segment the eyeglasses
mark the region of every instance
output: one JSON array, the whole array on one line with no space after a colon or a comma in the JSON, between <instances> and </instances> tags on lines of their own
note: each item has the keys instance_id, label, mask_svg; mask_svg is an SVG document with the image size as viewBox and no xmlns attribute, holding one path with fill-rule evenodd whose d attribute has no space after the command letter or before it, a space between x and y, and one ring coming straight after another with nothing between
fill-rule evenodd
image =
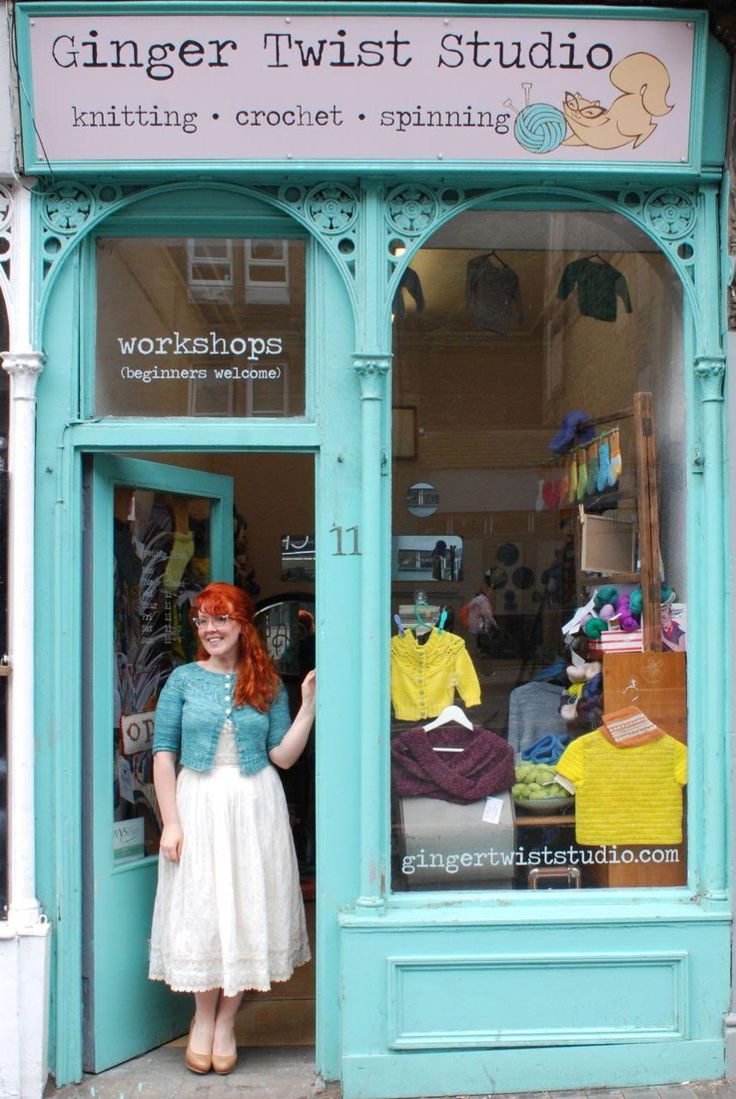
<instances>
[{"instance_id":1,"label":"eyeglasses","mask_svg":"<svg viewBox=\"0 0 736 1099\"><path fill-rule=\"evenodd\" d=\"M231 615L226 614L212 616L200 615L192 617L192 622L195 627L200 630L204 629L209 625L216 627L225 627L231 619Z\"/></svg>"}]
</instances>

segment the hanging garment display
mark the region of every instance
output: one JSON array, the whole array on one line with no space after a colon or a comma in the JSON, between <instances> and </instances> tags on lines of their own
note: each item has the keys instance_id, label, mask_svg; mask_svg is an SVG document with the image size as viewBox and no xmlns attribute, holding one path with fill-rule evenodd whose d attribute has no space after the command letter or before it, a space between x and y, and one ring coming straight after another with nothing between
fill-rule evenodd
<instances>
[{"instance_id":1,"label":"hanging garment display","mask_svg":"<svg viewBox=\"0 0 736 1099\"><path fill-rule=\"evenodd\" d=\"M521 325L523 318L520 285L517 273L501 260L494 251L486 255L476 257L468 263L466 271L466 305L470 309L477 327L503 335L508 334L515 325Z\"/></svg>"},{"instance_id":2,"label":"hanging garment display","mask_svg":"<svg viewBox=\"0 0 736 1099\"><path fill-rule=\"evenodd\" d=\"M393 304L393 311L396 318L403 319L406 315L406 307L403 295L405 289L416 302L416 312L423 312L425 305L423 290L419 276L415 270L409 267L404 271L395 294Z\"/></svg>"},{"instance_id":3,"label":"hanging garment display","mask_svg":"<svg viewBox=\"0 0 736 1099\"><path fill-rule=\"evenodd\" d=\"M463 639L453 634L432 629L422 644L410 630L393 637L391 643L391 696L396 718L402 720L419 720L436 716L444 707L452 704L457 689L466 707L479 705L481 700L480 686L476 672Z\"/></svg>"},{"instance_id":4,"label":"hanging garment display","mask_svg":"<svg viewBox=\"0 0 736 1099\"><path fill-rule=\"evenodd\" d=\"M620 298L627 313L632 313L633 309L626 280L621 272L600 257L587 257L570 262L566 267L558 286L558 298L565 300L576 289L579 309L582 315L589 316L602 321L615 321L617 317L618 298Z\"/></svg>"},{"instance_id":5,"label":"hanging garment display","mask_svg":"<svg viewBox=\"0 0 736 1099\"><path fill-rule=\"evenodd\" d=\"M430 797L458 804L468 804L510 788L515 782L513 751L503 738L479 725L469 730L455 722L427 730L421 727L405 730L392 741L393 778L395 791L399 796Z\"/></svg>"}]
</instances>

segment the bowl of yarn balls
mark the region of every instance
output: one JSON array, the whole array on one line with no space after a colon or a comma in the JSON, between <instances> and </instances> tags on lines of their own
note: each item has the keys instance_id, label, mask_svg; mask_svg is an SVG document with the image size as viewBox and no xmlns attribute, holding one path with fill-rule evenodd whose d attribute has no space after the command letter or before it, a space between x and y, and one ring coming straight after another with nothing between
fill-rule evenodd
<instances>
[{"instance_id":1,"label":"bowl of yarn balls","mask_svg":"<svg viewBox=\"0 0 736 1099\"><path fill-rule=\"evenodd\" d=\"M515 805L521 812L539 815L563 812L574 804L574 797L565 788L555 781L556 766L552 764L538 764L521 762L515 766L516 782L512 788L512 795Z\"/></svg>"}]
</instances>

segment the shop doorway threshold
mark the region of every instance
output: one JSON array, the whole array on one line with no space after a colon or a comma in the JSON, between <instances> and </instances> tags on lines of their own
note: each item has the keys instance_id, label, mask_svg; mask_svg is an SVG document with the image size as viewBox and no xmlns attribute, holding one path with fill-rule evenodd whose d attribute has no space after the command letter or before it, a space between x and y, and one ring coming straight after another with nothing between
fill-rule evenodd
<instances>
[{"instance_id":1,"label":"shop doorway threshold","mask_svg":"<svg viewBox=\"0 0 736 1099\"><path fill-rule=\"evenodd\" d=\"M197 1077L188 1072L183 1065L181 1049L168 1045L100 1074L87 1076L82 1083L57 1089L50 1085L44 1093L45 1099L201 1099L205 1096L227 1099L242 1095L248 1099L342 1099L339 1083L325 1083L315 1074L313 1050L305 1047L240 1048L240 1059L235 1071L229 1077ZM546 1091L495 1095L492 1099L736 1099L736 1078L723 1078L718 1080L628 1088L597 1088L589 1090L556 1092ZM449 1096L445 1099L468 1099L468 1096Z\"/></svg>"}]
</instances>

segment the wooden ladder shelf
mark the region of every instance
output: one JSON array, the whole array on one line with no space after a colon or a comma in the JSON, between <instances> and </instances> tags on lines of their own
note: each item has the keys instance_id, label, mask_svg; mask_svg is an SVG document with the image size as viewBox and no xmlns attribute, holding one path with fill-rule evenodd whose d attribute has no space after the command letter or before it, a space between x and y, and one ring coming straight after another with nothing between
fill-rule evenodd
<instances>
[{"instance_id":1,"label":"wooden ladder shelf","mask_svg":"<svg viewBox=\"0 0 736 1099\"><path fill-rule=\"evenodd\" d=\"M633 422L637 520L639 547L640 571L636 573L617 574L606 578L609 582L640 583L642 595L643 651L662 651L660 616L661 593L659 519L656 461L652 393L644 391L634 394L632 407L604 416L592 418L589 423L596 426L631 418Z\"/></svg>"}]
</instances>

